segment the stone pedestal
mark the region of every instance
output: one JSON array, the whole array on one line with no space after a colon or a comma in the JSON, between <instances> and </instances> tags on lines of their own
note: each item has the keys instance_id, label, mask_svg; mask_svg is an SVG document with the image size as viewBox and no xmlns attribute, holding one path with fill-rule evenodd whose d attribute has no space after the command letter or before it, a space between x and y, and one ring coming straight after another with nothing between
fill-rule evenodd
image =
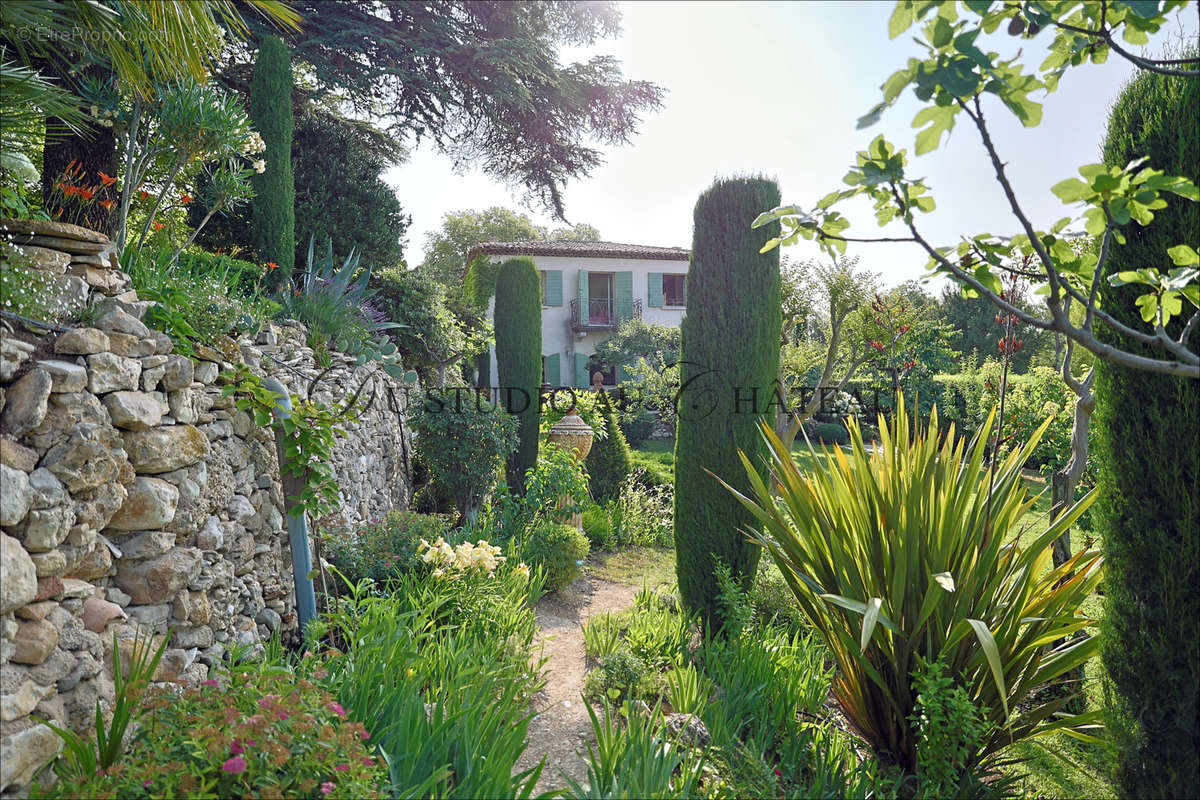
<instances>
[{"instance_id":1,"label":"stone pedestal","mask_svg":"<svg viewBox=\"0 0 1200 800\"><path fill-rule=\"evenodd\" d=\"M550 429L548 438L553 443L570 449L578 461L585 459L591 448L595 434L589 425L572 408L562 419ZM579 512L571 516L570 524L582 531L582 517ZM569 498L563 498L560 502L560 506L570 503Z\"/></svg>"}]
</instances>

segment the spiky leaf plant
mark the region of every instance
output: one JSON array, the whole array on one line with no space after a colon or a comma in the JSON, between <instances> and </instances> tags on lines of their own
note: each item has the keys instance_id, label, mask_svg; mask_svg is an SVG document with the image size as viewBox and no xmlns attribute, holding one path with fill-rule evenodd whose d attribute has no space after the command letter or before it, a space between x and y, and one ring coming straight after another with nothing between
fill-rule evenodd
<instances>
[{"instance_id":1,"label":"spiky leaf plant","mask_svg":"<svg viewBox=\"0 0 1200 800\"><path fill-rule=\"evenodd\" d=\"M868 453L857 422L850 422L851 452L833 451L825 468L802 474L790 452L767 424L761 428L770 452L770 477L765 481L748 457L741 456L752 490L745 495L728 486L756 520L751 535L777 563L801 609L824 638L838 667L832 689L851 724L880 757L912 773L916 769L915 692L912 677L920 664L939 660L985 714L992 731L962 767L979 765L1013 742L1057 730L1088 739L1097 726L1098 712L1063 715L1069 696L1044 699L1033 691L1073 670L1097 653L1097 639L1073 635L1094 623L1079 610L1102 576L1101 552L1085 548L1058 569L1052 568L1050 544L1088 508L1095 494L1088 494L1025 547L1019 545L1017 523L1034 505L1021 479L1021 468L1051 420L1039 427L1027 443L996 464L991 477L985 452L994 414L969 442L956 436L952 425L940 436L936 408L927 426L910 423L901 397L893 421L879 417L880 443Z\"/></svg>"}]
</instances>

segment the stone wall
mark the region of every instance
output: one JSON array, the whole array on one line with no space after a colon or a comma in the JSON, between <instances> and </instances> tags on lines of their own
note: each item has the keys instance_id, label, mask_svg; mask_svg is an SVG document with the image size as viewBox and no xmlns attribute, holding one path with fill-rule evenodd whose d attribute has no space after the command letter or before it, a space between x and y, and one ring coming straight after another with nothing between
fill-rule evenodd
<instances>
[{"instance_id":1,"label":"stone wall","mask_svg":"<svg viewBox=\"0 0 1200 800\"><path fill-rule=\"evenodd\" d=\"M171 638L157 678L200 681L231 644L253 645L279 630L294 633L297 626L281 484L273 429L259 428L222 393L225 371L240 361L303 394L320 374L312 395L327 401L354 389L371 372L338 355L335 369L318 369L300 328L270 327L256 342L225 340L195 349L193 359L176 353L169 337L148 329L138 318L147 305L130 292L105 297L110 310L93 325L38 338L0 326L0 735L0 792L18 792L59 748L57 736L31 718L31 713L82 730L92 724L96 702L111 703L113 644L127 657L137 630ZM348 424L333 461L344 492L341 517L350 524L407 504L410 493L410 443L404 425L404 388L380 374L372 380L374 401L358 422Z\"/></svg>"}]
</instances>

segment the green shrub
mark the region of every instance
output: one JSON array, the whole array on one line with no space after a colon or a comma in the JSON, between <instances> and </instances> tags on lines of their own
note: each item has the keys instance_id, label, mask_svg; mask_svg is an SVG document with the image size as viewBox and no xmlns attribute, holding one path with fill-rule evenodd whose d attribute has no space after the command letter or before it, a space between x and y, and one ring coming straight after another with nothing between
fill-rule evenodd
<instances>
[{"instance_id":1,"label":"green shrub","mask_svg":"<svg viewBox=\"0 0 1200 800\"><path fill-rule=\"evenodd\" d=\"M295 192L291 153L293 132L292 89L293 85L289 49L282 39L272 35L264 38L261 42L250 87L248 113L266 145L265 155L266 167L264 173L251 176L255 194L251 207L251 220L256 236L257 254L262 261L276 264L278 268L271 271L267 279L272 288L286 287L290 281L295 259Z\"/></svg>"},{"instance_id":2,"label":"green shrub","mask_svg":"<svg viewBox=\"0 0 1200 800\"><path fill-rule=\"evenodd\" d=\"M619 702L629 698L636 698L640 696L640 686L650 673L646 663L627 649L621 649L601 658L598 668L589 674L587 684L587 693L592 697L602 701Z\"/></svg>"},{"instance_id":3,"label":"green shrub","mask_svg":"<svg viewBox=\"0 0 1200 800\"><path fill-rule=\"evenodd\" d=\"M609 506L610 525L607 546L612 547L636 545L661 547L673 544L672 527L672 515L671 488L645 489L635 473L631 473L621 485L617 499Z\"/></svg>"},{"instance_id":4,"label":"green shrub","mask_svg":"<svg viewBox=\"0 0 1200 800\"><path fill-rule=\"evenodd\" d=\"M1130 797L1200 797L1200 725L1197 720L1200 703L1200 594L1195 589L1200 553L1200 398L1195 380L1145 372L1097 359L1095 429L1102 492L1095 511L1108 566L1102 634L1104 666L1112 685L1107 726L1117 747L1116 776L1120 794ZM1195 110L1200 104L1200 80L1142 73L1127 85L1112 109L1102 157L1106 165L1123 167L1132 160L1148 155L1147 168L1195 178L1200 139ZM1200 228L1200 204L1173 197L1166 208L1155 210L1151 225L1124 227L1125 243L1113 243L1108 273L1144 268L1176 270L1165 250L1186 242L1196 247ZM1117 287L1104 283L1104 309L1127 326L1150 333L1135 302L1146 289L1135 284ZM1096 334L1104 343L1140 356L1163 358L1163 350L1120 337L1101 324ZM1166 335L1177 340L1192 311L1185 302L1183 313L1166 325ZM1194 45L1186 55L1197 57ZM1198 349L1194 335L1189 349Z\"/></svg>"},{"instance_id":5,"label":"green shrub","mask_svg":"<svg viewBox=\"0 0 1200 800\"><path fill-rule=\"evenodd\" d=\"M156 301L146 312L145 324L171 335L179 352L189 353L192 343L209 344L219 335L255 334L280 307L260 293L256 277L252 283L246 270L254 265L205 253L182 254L176 262L171 260L173 250L164 247L155 252L143 247L140 251L128 250L124 266L141 299Z\"/></svg>"},{"instance_id":6,"label":"green shrub","mask_svg":"<svg viewBox=\"0 0 1200 800\"><path fill-rule=\"evenodd\" d=\"M604 503L614 499L618 496L622 485L632 468L630 450L616 418L615 412L611 404L603 403L601 411L605 433L604 437L597 437L587 455L586 464L592 498L599 503Z\"/></svg>"},{"instance_id":7,"label":"green shrub","mask_svg":"<svg viewBox=\"0 0 1200 800\"><path fill-rule=\"evenodd\" d=\"M124 758L106 770L59 782L52 791L52 797L116 797L127 798L194 797L248 798L254 797L339 798L379 797L387 770L370 745L368 731L361 722L354 722L327 691L285 669L261 670L235 667L215 679L181 691L174 687L156 689L146 702L140 728Z\"/></svg>"},{"instance_id":8,"label":"green shrub","mask_svg":"<svg viewBox=\"0 0 1200 800\"><path fill-rule=\"evenodd\" d=\"M917 694L914 713L909 720L915 727L917 735L917 762L918 796L924 798L961 797L971 795L969 781L977 783L980 776L971 772L967 766L975 762L974 755L984 744L989 732L985 721L986 709L982 711L974 705L962 686L956 684L942 663L934 662L913 676L913 687Z\"/></svg>"},{"instance_id":9,"label":"green shrub","mask_svg":"<svg viewBox=\"0 0 1200 800\"><path fill-rule=\"evenodd\" d=\"M506 476L509 489L518 494L524 494L525 475L537 462L539 430L539 395L542 374L541 357L541 315L540 282L533 260L526 258L513 258L502 263L497 281L494 312L495 344L500 396L506 410L518 419L518 445L506 463Z\"/></svg>"},{"instance_id":10,"label":"green shrub","mask_svg":"<svg viewBox=\"0 0 1200 800\"><path fill-rule=\"evenodd\" d=\"M811 430L808 434L811 441L815 444L828 444L847 445L850 441L849 433L843 423L816 423L811 426Z\"/></svg>"},{"instance_id":11,"label":"green shrub","mask_svg":"<svg viewBox=\"0 0 1200 800\"><path fill-rule=\"evenodd\" d=\"M608 509L602 506L593 504L584 509L581 516L584 531L592 547L602 549L609 546L611 534L611 523Z\"/></svg>"},{"instance_id":12,"label":"green shrub","mask_svg":"<svg viewBox=\"0 0 1200 800\"><path fill-rule=\"evenodd\" d=\"M476 407L474 403L446 404L431 400L420 406L410 408L410 423L417 435L415 444L420 456L428 465L437 482L443 485L460 513L466 520L474 520L484 500L496 485L498 473L504 458L516 443L516 420L492 406Z\"/></svg>"},{"instance_id":13,"label":"green shrub","mask_svg":"<svg viewBox=\"0 0 1200 800\"><path fill-rule=\"evenodd\" d=\"M412 570L420 563L418 549L421 539L432 542L448 533L451 520L444 516L398 511L392 511L382 518L361 526L357 530L334 533L324 539L325 552L330 562L353 584L366 577L381 585L390 579Z\"/></svg>"},{"instance_id":14,"label":"green shrub","mask_svg":"<svg viewBox=\"0 0 1200 800\"><path fill-rule=\"evenodd\" d=\"M756 466L746 461L742 472L753 481L753 498L737 495L754 515L753 538L765 548L789 582L798 605L823 638L837 666L834 693L851 723L880 757L913 775L917 767L912 678L921 654L937 654L986 713L992 731L967 768L973 768L1016 741L1061 727L1083 737L1097 714L1059 716L1064 699L1047 700L1032 690L1073 670L1096 653L1097 640L1072 636L1095 622L1082 614L1081 605L1100 582L1103 558L1096 549L1083 549L1059 568L1050 568L1050 544L1074 523L1095 497L1094 492L1073 506L1023 548L1014 536L1017 523L1032 507L1020 471L1049 420L1019 449L998 462L992 475L984 467L991 420L969 441L938 434L936 409L928 426L911 425L900 395L892 423L880 432L884 445L867 454L858 426L851 420L852 452L803 477L792 454L766 424L761 431L770 445L771 485L759 479Z\"/></svg>"},{"instance_id":15,"label":"green shrub","mask_svg":"<svg viewBox=\"0 0 1200 800\"><path fill-rule=\"evenodd\" d=\"M539 590L538 582L509 561L502 564L493 578L473 571L438 577L424 571L403 576L386 597L369 597L363 585L314 624L312 635L347 644L326 663L329 684L337 687L338 701L372 733L370 741L387 757L391 797L435 797L451 799L529 796L542 768L516 770L517 761L525 750L529 724L534 714L531 698L543 685L532 648L537 629L531 599Z\"/></svg>"},{"instance_id":16,"label":"green shrub","mask_svg":"<svg viewBox=\"0 0 1200 800\"><path fill-rule=\"evenodd\" d=\"M758 464L766 453L756 427L757 416L764 411L779 372L779 346L782 323L778 248L762 254L763 245L779 232L776 223L755 229L750 226L759 214L779 204L779 190L775 182L755 177L718 181L698 199L694 213L694 236L687 285L687 312L681 325L680 381L698 406L694 413L685 410L686 398L680 409L675 450L675 536L680 593L686 605L700 613L708 630L717 631L721 625L716 606L717 589L713 568L718 560L728 565L738 580L750 585L761 553L743 533L753 519L730 495L722 496L712 475L738 476L736 486L748 492L750 485L738 459L739 448ZM758 394L755 408L736 407L732 387Z\"/></svg>"},{"instance_id":17,"label":"green shrub","mask_svg":"<svg viewBox=\"0 0 1200 800\"><path fill-rule=\"evenodd\" d=\"M620 421L620 427L630 447L636 447L649 439L654 433L658 417L653 411L642 411L634 416Z\"/></svg>"},{"instance_id":18,"label":"green shrub","mask_svg":"<svg viewBox=\"0 0 1200 800\"><path fill-rule=\"evenodd\" d=\"M656 453L633 450L631 454L631 461L640 484L648 489L667 489L674 490L674 456L672 452L662 453Z\"/></svg>"},{"instance_id":19,"label":"green shrub","mask_svg":"<svg viewBox=\"0 0 1200 800\"><path fill-rule=\"evenodd\" d=\"M530 527L520 548L522 560L532 567L541 567L544 574L544 588L547 593L554 592L567 586L579 576L583 563L589 552L588 540L580 531L568 524L550 521L545 521Z\"/></svg>"}]
</instances>

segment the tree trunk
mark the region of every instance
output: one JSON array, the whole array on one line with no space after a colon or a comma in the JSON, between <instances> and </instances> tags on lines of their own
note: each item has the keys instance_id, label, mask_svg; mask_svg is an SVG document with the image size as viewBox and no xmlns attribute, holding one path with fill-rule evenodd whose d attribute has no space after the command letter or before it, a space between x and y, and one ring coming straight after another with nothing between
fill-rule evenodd
<instances>
[{"instance_id":1,"label":"tree trunk","mask_svg":"<svg viewBox=\"0 0 1200 800\"><path fill-rule=\"evenodd\" d=\"M62 121L57 118L46 118L48 137L44 148L42 178L44 203L49 207L55 193L54 185L74 161L83 175L81 180L87 187L98 187L92 201L81 209L81 216L75 220L78 224L112 237L115 232L116 214L100 205L101 200L119 201L114 186L101 186L100 172L117 177L118 169L116 140L113 128L92 124L87 125L77 134L64 130ZM80 70L85 78L100 80L111 80L113 73L106 65L90 64ZM47 63L45 73L61 82L68 82L70 77L59 74L60 70ZM60 135L54 136L53 131L61 131Z\"/></svg>"},{"instance_id":2,"label":"tree trunk","mask_svg":"<svg viewBox=\"0 0 1200 800\"><path fill-rule=\"evenodd\" d=\"M1091 389L1092 381L1090 373L1076 389L1077 394L1071 438L1071 457L1063 469L1052 476L1052 498L1051 519L1057 519L1074 501L1075 490L1085 469L1089 450L1089 433L1091 416L1095 405L1095 399ZM1062 534L1053 544L1052 556L1054 566L1058 567L1069 559L1071 554L1069 531Z\"/></svg>"}]
</instances>

